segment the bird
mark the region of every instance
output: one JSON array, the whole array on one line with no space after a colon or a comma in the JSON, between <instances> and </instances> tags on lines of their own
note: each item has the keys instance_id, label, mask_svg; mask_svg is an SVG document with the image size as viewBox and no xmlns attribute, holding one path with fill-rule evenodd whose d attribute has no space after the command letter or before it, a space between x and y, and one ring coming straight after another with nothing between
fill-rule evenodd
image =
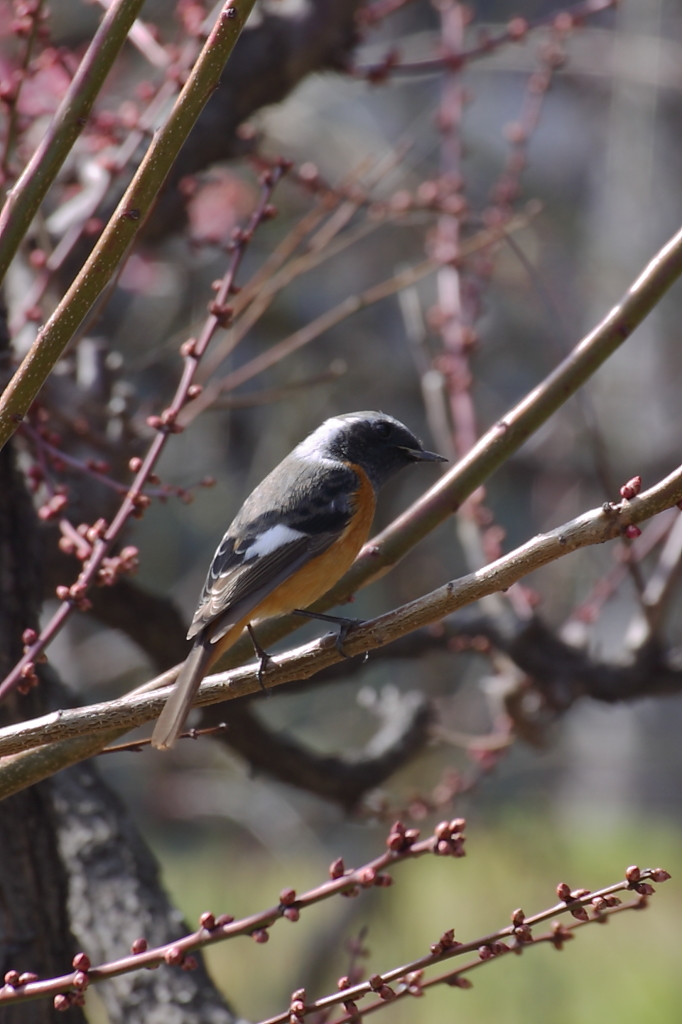
<instances>
[{"instance_id":1,"label":"bird","mask_svg":"<svg viewBox=\"0 0 682 1024\"><path fill-rule=\"evenodd\" d=\"M202 678L214 662L236 642L247 627L262 665L267 656L257 643L251 625L264 619L304 609L322 596L347 572L369 535L379 490L391 477L411 464L448 461L442 456L424 449L417 437L400 421L382 412L362 411L334 416L326 420L292 450L249 495L225 533L215 553L187 637L194 642L159 717L152 736L152 745L158 749L170 749L179 735Z\"/></svg>"}]
</instances>

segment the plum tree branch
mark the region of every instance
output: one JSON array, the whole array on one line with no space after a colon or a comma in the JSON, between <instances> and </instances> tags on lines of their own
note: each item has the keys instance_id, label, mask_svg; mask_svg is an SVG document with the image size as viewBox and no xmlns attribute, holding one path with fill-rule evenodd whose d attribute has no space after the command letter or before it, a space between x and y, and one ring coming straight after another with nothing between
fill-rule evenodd
<instances>
[{"instance_id":1,"label":"plum tree branch","mask_svg":"<svg viewBox=\"0 0 682 1024\"><path fill-rule=\"evenodd\" d=\"M229 0L223 7L209 36L166 122L156 134L114 213L80 272L45 325L40 330L31 348L0 398L0 447L4 446L25 415L61 354L125 257L152 207L178 153L219 81L222 70L253 7L255 0Z\"/></svg>"},{"instance_id":2,"label":"plum tree branch","mask_svg":"<svg viewBox=\"0 0 682 1024\"><path fill-rule=\"evenodd\" d=\"M546 534L539 535L480 570L453 581L397 609L352 628L343 643L348 656L361 655L431 623L483 597L504 590L536 569L581 548L621 537L628 526L634 525L682 501L682 465L653 487L631 500L595 509ZM0 798L15 792L98 750L124 732L157 717L170 691L161 687L173 680L177 670L172 669L133 693L114 701L61 711L0 731ZM265 670L264 678L267 688L307 678L342 659L334 635L330 635L274 658ZM199 690L195 704L201 706L254 693L260 688L257 664L206 677Z\"/></svg>"},{"instance_id":3,"label":"plum tree branch","mask_svg":"<svg viewBox=\"0 0 682 1024\"><path fill-rule=\"evenodd\" d=\"M528 440L557 410L561 408L634 331L682 273L682 232L681 228L649 263L613 309L569 354L547 377L483 435L475 446L417 501L378 535L367 543L349 571L312 609L324 611L346 601L358 590L384 575L429 533L457 511L464 501ZM268 646L300 627L300 619L288 615L261 627L261 642ZM252 653L248 639L237 643L219 663L226 668L242 664Z\"/></svg>"},{"instance_id":4,"label":"plum tree branch","mask_svg":"<svg viewBox=\"0 0 682 1024\"><path fill-rule=\"evenodd\" d=\"M0 215L0 283L3 280L24 236L63 163L86 124L96 98L145 0L115 0L108 9L70 84L66 94L45 134L6 200Z\"/></svg>"}]
</instances>

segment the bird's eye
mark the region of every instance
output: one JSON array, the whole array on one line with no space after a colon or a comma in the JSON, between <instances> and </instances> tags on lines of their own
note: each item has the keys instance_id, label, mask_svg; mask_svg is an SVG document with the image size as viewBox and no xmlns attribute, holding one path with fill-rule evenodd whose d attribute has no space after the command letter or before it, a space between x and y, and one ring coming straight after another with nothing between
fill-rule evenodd
<instances>
[{"instance_id":1,"label":"bird's eye","mask_svg":"<svg viewBox=\"0 0 682 1024\"><path fill-rule=\"evenodd\" d=\"M374 429L377 434L383 438L387 438L392 432L392 428L390 424L385 421L379 421L374 424Z\"/></svg>"}]
</instances>

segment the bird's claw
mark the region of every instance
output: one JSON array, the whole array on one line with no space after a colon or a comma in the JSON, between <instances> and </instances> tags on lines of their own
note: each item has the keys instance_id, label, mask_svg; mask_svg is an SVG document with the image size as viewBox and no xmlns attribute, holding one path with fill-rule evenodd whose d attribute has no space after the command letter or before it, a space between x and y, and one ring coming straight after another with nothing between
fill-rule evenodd
<instances>
[{"instance_id":1,"label":"bird's claw","mask_svg":"<svg viewBox=\"0 0 682 1024\"><path fill-rule=\"evenodd\" d=\"M273 659L264 649L259 642L250 623L247 627L255 652L259 660L259 666L257 676L260 687L266 696L271 696L271 691L265 686L264 675L268 665Z\"/></svg>"}]
</instances>

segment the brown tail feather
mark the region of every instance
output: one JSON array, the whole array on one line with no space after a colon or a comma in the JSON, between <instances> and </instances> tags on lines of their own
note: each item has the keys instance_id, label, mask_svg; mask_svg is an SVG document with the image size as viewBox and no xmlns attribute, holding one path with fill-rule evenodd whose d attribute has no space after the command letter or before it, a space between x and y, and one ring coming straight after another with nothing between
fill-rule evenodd
<instances>
[{"instance_id":1,"label":"brown tail feather","mask_svg":"<svg viewBox=\"0 0 682 1024\"><path fill-rule=\"evenodd\" d=\"M172 691L165 704L155 727L152 737L152 745L160 750L172 747L182 729L195 695L209 664L216 654L216 648L210 644L209 639L199 635L181 669Z\"/></svg>"}]
</instances>

